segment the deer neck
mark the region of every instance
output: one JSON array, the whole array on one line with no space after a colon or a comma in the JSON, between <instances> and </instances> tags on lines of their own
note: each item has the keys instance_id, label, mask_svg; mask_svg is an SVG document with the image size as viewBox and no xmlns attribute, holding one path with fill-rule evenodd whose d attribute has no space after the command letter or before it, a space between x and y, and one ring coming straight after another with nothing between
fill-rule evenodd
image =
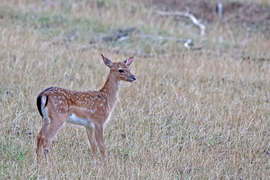
<instances>
[{"instance_id":1,"label":"deer neck","mask_svg":"<svg viewBox=\"0 0 270 180\"><path fill-rule=\"evenodd\" d=\"M117 80L115 76L111 73L110 73L106 81L106 82L100 91L104 96L107 100L108 104L110 107L110 108L114 108L113 107L118 98L118 93L120 86L121 81Z\"/></svg>"}]
</instances>

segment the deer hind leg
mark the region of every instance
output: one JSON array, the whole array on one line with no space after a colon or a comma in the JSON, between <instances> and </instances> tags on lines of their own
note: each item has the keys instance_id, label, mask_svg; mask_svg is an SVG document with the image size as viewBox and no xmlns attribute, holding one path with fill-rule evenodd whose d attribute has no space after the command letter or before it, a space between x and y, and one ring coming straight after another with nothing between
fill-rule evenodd
<instances>
[{"instance_id":1,"label":"deer hind leg","mask_svg":"<svg viewBox=\"0 0 270 180\"><path fill-rule=\"evenodd\" d=\"M104 170L107 171L107 168L105 156L105 145L103 135L103 127L101 126L97 126L95 130L95 135L98 146L100 151L103 164Z\"/></svg>"},{"instance_id":2,"label":"deer hind leg","mask_svg":"<svg viewBox=\"0 0 270 180\"><path fill-rule=\"evenodd\" d=\"M42 145L41 142L41 138L47 130L49 127L50 123L50 119L43 118L42 121L42 127L39 132L37 138L37 147L36 151L37 155L37 169L39 173L40 171L41 155L41 153L40 149Z\"/></svg>"},{"instance_id":3,"label":"deer hind leg","mask_svg":"<svg viewBox=\"0 0 270 180\"><path fill-rule=\"evenodd\" d=\"M65 122L66 118L63 117L65 116L58 116L54 118L53 118L48 129L45 133L41 138L41 143L43 146L44 151L47 164L48 168L51 170L50 154L49 153L50 149L50 145L51 141L53 138L58 132L61 129Z\"/></svg>"},{"instance_id":4,"label":"deer hind leg","mask_svg":"<svg viewBox=\"0 0 270 180\"><path fill-rule=\"evenodd\" d=\"M97 160L97 144L95 136L95 128L94 124L91 123L89 127L86 127L86 130L90 145L93 153L93 156L95 167L96 172L98 167Z\"/></svg>"}]
</instances>

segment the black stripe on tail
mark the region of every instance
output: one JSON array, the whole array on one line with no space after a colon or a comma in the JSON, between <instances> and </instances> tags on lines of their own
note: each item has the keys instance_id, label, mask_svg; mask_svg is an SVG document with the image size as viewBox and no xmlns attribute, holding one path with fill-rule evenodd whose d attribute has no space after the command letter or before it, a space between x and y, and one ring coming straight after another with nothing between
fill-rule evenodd
<instances>
[{"instance_id":1,"label":"black stripe on tail","mask_svg":"<svg viewBox=\"0 0 270 180\"><path fill-rule=\"evenodd\" d=\"M40 115L43 117L42 111L41 108L41 102L42 94L46 91L50 90L51 89L55 87L51 87L49 88L48 88L41 92L37 98L37 107ZM46 94L46 100L44 108L45 106L46 108L48 101L48 97Z\"/></svg>"}]
</instances>

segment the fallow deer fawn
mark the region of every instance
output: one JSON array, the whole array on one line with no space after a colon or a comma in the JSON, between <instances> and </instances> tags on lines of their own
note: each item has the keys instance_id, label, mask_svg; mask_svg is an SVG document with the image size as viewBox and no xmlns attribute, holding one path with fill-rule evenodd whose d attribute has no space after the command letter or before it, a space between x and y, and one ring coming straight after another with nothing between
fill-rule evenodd
<instances>
[{"instance_id":1,"label":"fallow deer fawn","mask_svg":"<svg viewBox=\"0 0 270 180\"><path fill-rule=\"evenodd\" d=\"M91 91L83 92L73 91L57 87L52 87L45 90L40 93L37 98L37 104L38 110L42 118L42 127L37 136L37 168L40 173L41 153L40 148L43 146L44 151L48 167L51 169L50 156L50 145L51 141L65 123L65 122L85 126L87 134L93 154L93 156L96 170L97 168L97 145L99 148L104 167L106 170L105 149L103 134L104 126L107 121L108 121L114 105L117 100L118 92L121 81L125 81L132 82L136 80L135 76L130 71L129 67L133 60L133 56L122 62L112 62L101 54L101 55L106 66L110 67L110 73L104 86L98 91Z\"/></svg>"}]
</instances>

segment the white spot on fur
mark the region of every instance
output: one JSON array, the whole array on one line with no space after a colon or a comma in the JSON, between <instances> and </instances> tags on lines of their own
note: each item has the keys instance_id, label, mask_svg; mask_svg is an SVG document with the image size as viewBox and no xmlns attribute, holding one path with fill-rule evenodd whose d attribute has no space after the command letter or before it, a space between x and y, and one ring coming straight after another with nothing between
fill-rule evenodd
<instances>
[{"instance_id":1,"label":"white spot on fur","mask_svg":"<svg viewBox=\"0 0 270 180\"><path fill-rule=\"evenodd\" d=\"M97 108L93 109L90 109L90 111L93 115L95 113L96 109Z\"/></svg>"}]
</instances>

